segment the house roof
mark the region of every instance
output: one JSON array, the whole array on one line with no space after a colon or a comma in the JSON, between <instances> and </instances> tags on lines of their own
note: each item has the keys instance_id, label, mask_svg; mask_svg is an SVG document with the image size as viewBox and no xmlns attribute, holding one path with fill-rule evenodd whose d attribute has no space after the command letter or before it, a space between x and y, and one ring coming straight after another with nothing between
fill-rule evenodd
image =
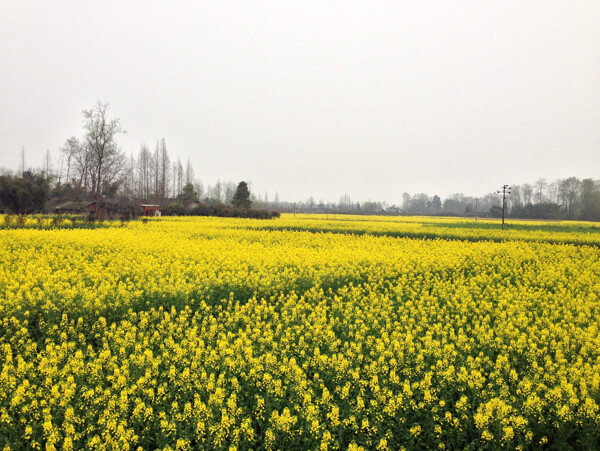
<instances>
[{"instance_id":1,"label":"house roof","mask_svg":"<svg viewBox=\"0 0 600 451\"><path fill-rule=\"evenodd\" d=\"M57 205L53 208L56 210L83 210L84 208L87 204L82 203L80 202L70 201L59 205Z\"/></svg>"}]
</instances>

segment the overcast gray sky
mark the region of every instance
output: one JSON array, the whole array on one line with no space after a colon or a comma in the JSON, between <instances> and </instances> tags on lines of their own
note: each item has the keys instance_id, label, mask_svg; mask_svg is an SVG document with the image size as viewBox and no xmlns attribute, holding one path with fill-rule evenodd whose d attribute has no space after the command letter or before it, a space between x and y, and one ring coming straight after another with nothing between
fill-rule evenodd
<instances>
[{"instance_id":1,"label":"overcast gray sky","mask_svg":"<svg viewBox=\"0 0 600 451\"><path fill-rule=\"evenodd\" d=\"M82 110L91 108L98 99L109 103L111 115L120 119L128 134L118 137L123 151L137 155L142 142L153 148L157 139L164 137L171 157L191 158L196 174L205 184L220 180L250 180L255 191L289 200L320 199L337 201L345 192L354 200L383 200L398 204L403 191L445 195L456 192L475 195L495 191L500 185L571 176L600 178L600 1L261 1L162 2L140 1L27 1L3 0L0 4L0 166L17 168L22 145L29 165L40 165L47 148L54 152L72 135L81 136Z\"/></svg>"}]
</instances>

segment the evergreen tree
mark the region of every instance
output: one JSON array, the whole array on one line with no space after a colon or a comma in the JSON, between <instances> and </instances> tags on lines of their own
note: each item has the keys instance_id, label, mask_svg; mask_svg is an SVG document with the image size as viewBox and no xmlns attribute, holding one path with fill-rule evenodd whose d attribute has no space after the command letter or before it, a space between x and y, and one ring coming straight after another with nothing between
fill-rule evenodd
<instances>
[{"instance_id":1,"label":"evergreen tree","mask_svg":"<svg viewBox=\"0 0 600 451\"><path fill-rule=\"evenodd\" d=\"M237 208L249 209L251 205L250 194L247 183L242 180L238 185L236 191L232 200L232 205Z\"/></svg>"}]
</instances>

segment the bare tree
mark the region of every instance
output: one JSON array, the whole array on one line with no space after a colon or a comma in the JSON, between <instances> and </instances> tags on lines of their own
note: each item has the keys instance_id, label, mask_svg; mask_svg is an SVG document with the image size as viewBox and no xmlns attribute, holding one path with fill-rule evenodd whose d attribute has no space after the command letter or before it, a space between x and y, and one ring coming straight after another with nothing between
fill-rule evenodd
<instances>
[{"instance_id":1,"label":"bare tree","mask_svg":"<svg viewBox=\"0 0 600 451\"><path fill-rule=\"evenodd\" d=\"M47 178L49 178L51 174L51 158L50 151L48 148L45 155L45 174Z\"/></svg>"},{"instance_id":2,"label":"bare tree","mask_svg":"<svg viewBox=\"0 0 600 451\"><path fill-rule=\"evenodd\" d=\"M217 201L221 203L223 196L223 186L220 180L217 180L217 182L213 188L212 193L212 198Z\"/></svg>"},{"instance_id":3,"label":"bare tree","mask_svg":"<svg viewBox=\"0 0 600 451\"><path fill-rule=\"evenodd\" d=\"M230 204L233 200L235 193L237 189L237 184L236 186L235 182L231 181L227 182L223 185L225 201L226 204Z\"/></svg>"},{"instance_id":4,"label":"bare tree","mask_svg":"<svg viewBox=\"0 0 600 451\"><path fill-rule=\"evenodd\" d=\"M346 193L340 197L339 206L340 210L347 210L351 208L352 201L351 200L350 196Z\"/></svg>"},{"instance_id":5,"label":"bare tree","mask_svg":"<svg viewBox=\"0 0 600 451\"><path fill-rule=\"evenodd\" d=\"M64 155L60 154L59 153L57 164L57 171L56 171L58 179L58 183L59 187L62 183L62 179L64 167L65 159Z\"/></svg>"},{"instance_id":6,"label":"bare tree","mask_svg":"<svg viewBox=\"0 0 600 451\"><path fill-rule=\"evenodd\" d=\"M177 184L176 196L178 196L182 193L184 178L184 170L180 158L178 158L178 160L176 164L176 170L174 176L176 180Z\"/></svg>"},{"instance_id":7,"label":"bare tree","mask_svg":"<svg viewBox=\"0 0 600 451\"><path fill-rule=\"evenodd\" d=\"M185 172L185 184L194 184L194 171L189 158L188 157Z\"/></svg>"},{"instance_id":8,"label":"bare tree","mask_svg":"<svg viewBox=\"0 0 600 451\"><path fill-rule=\"evenodd\" d=\"M24 146L22 146L21 153L20 172L22 176L25 172L25 151Z\"/></svg>"},{"instance_id":9,"label":"bare tree","mask_svg":"<svg viewBox=\"0 0 600 451\"><path fill-rule=\"evenodd\" d=\"M135 174L136 166L133 154L131 154L128 160L126 169L125 173L124 188L124 192L125 196L130 198L135 196Z\"/></svg>"},{"instance_id":10,"label":"bare tree","mask_svg":"<svg viewBox=\"0 0 600 451\"><path fill-rule=\"evenodd\" d=\"M555 181L552 182L547 184L546 191L547 196L550 203L558 203L559 199L559 185L560 184Z\"/></svg>"},{"instance_id":11,"label":"bare tree","mask_svg":"<svg viewBox=\"0 0 600 451\"><path fill-rule=\"evenodd\" d=\"M152 181L153 181L152 185L153 197L156 199L160 197L160 153L160 143L157 139L153 158L152 173Z\"/></svg>"},{"instance_id":12,"label":"bare tree","mask_svg":"<svg viewBox=\"0 0 600 451\"><path fill-rule=\"evenodd\" d=\"M63 154L66 161L66 183L70 183L71 181L72 172L71 171L74 163L78 157L78 155L82 150L81 145L78 139L74 136L66 140L65 144L60 148L60 152Z\"/></svg>"},{"instance_id":13,"label":"bare tree","mask_svg":"<svg viewBox=\"0 0 600 451\"><path fill-rule=\"evenodd\" d=\"M108 119L107 114L108 104L98 101L96 105L89 110L83 110L86 150L90 155L93 166L91 171L92 193L93 196L102 197L103 189L106 185L113 182L117 177L123 168L125 160L123 155L118 148L115 140L117 135L124 132L121 127L119 119Z\"/></svg>"},{"instance_id":14,"label":"bare tree","mask_svg":"<svg viewBox=\"0 0 600 451\"><path fill-rule=\"evenodd\" d=\"M169 196L171 176L171 169L170 160L164 138L163 138L158 146L156 156L158 177L157 192L157 196L161 202Z\"/></svg>"},{"instance_id":15,"label":"bare tree","mask_svg":"<svg viewBox=\"0 0 600 451\"><path fill-rule=\"evenodd\" d=\"M512 185L511 188L511 195L507 197L507 202L511 210L519 209L523 207L521 192L521 187L518 185Z\"/></svg>"},{"instance_id":16,"label":"bare tree","mask_svg":"<svg viewBox=\"0 0 600 451\"><path fill-rule=\"evenodd\" d=\"M148 148L145 144L142 144L137 161L137 165L138 193L139 197L147 200L150 196L151 186L151 177L152 169L154 165L152 156Z\"/></svg>"},{"instance_id":17,"label":"bare tree","mask_svg":"<svg viewBox=\"0 0 600 451\"><path fill-rule=\"evenodd\" d=\"M75 174L78 178L74 180L74 184L79 188L83 188L86 193L90 192L91 186L91 175L93 172L93 158L91 154L88 150L85 145L80 145L75 154L74 169Z\"/></svg>"},{"instance_id":18,"label":"bare tree","mask_svg":"<svg viewBox=\"0 0 600 451\"><path fill-rule=\"evenodd\" d=\"M521 186L521 194L524 206L532 203L533 191L533 187L529 184L525 184Z\"/></svg>"},{"instance_id":19,"label":"bare tree","mask_svg":"<svg viewBox=\"0 0 600 451\"><path fill-rule=\"evenodd\" d=\"M600 217L600 181L587 178L581 181L580 189L581 195L581 219L586 220L593 220Z\"/></svg>"},{"instance_id":20,"label":"bare tree","mask_svg":"<svg viewBox=\"0 0 600 451\"><path fill-rule=\"evenodd\" d=\"M546 187L547 183L545 178L539 178L535 183L536 194L537 202L538 204L542 204L543 198L544 188Z\"/></svg>"},{"instance_id":21,"label":"bare tree","mask_svg":"<svg viewBox=\"0 0 600 451\"><path fill-rule=\"evenodd\" d=\"M197 179L194 186L197 193L199 199L202 199L204 195L204 186L201 180Z\"/></svg>"},{"instance_id":22,"label":"bare tree","mask_svg":"<svg viewBox=\"0 0 600 451\"><path fill-rule=\"evenodd\" d=\"M178 194L177 187L177 171L178 169L177 162L174 161L172 164L171 173L172 174L171 181L172 186L171 189L172 197L176 198Z\"/></svg>"},{"instance_id":23,"label":"bare tree","mask_svg":"<svg viewBox=\"0 0 600 451\"><path fill-rule=\"evenodd\" d=\"M563 204L563 205L567 212L567 216L572 219L575 215L576 204L578 200L581 183L580 180L575 177L570 177L560 181L559 184L559 195Z\"/></svg>"}]
</instances>

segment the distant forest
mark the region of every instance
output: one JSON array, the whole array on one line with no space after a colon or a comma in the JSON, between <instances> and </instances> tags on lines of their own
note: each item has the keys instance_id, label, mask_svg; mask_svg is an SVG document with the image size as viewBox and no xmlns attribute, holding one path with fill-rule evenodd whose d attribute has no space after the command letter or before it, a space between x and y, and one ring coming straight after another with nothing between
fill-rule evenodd
<instances>
[{"instance_id":1,"label":"distant forest","mask_svg":"<svg viewBox=\"0 0 600 451\"><path fill-rule=\"evenodd\" d=\"M600 180L584 179L570 177L549 182L545 179L539 179L533 184L511 185L506 197L505 213L507 217L530 219L560 219L600 221ZM461 193L451 195L444 199L437 195L432 196L424 193L412 194L404 192L400 203L396 205L389 205L384 202L353 202L348 195L342 196L337 204L315 203L311 197L307 202L296 204L296 211L305 212L344 212L358 214L387 214L497 217L502 216L502 194L495 192L479 197L468 196Z\"/></svg>"},{"instance_id":2,"label":"distant forest","mask_svg":"<svg viewBox=\"0 0 600 451\"><path fill-rule=\"evenodd\" d=\"M189 160L184 168L179 160L171 164L164 140L160 140L153 153L144 145L136 158L124 159L122 165L103 187L102 194L104 198L153 203L166 207L175 200L184 204L196 202L212 205L232 205L238 184L232 181L219 181L205 185L195 176ZM62 150L56 166L48 164L44 168L13 170L0 167L0 213L28 213L53 212L47 208L48 200L53 205L67 201L84 202L94 199L89 168L85 167L86 158L81 158L82 147L71 140L70 154ZM480 198L457 193L443 199L436 195L403 193L399 205L377 201L355 202L347 195L341 196L338 202L317 202L312 197L303 202L281 201L276 193L271 201L267 193L257 195L251 192L250 197L253 207L282 212L313 213L465 216L500 217L502 213L502 194L490 193ZM562 219L600 221L600 180L569 178L548 182L543 178L532 184L512 185L506 199L506 217L527 219Z\"/></svg>"},{"instance_id":3,"label":"distant forest","mask_svg":"<svg viewBox=\"0 0 600 451\"><path fill-rule=\"evenodd\" d=\"M586 179L579 180L576 176L549 182L545 179L539 179L533 184L511 185L506 197L506 213L507 217L537 219L562 219L600 221L600 180ZM471 216L488 214L493 217L500 217L502 213L502 195L496 192L478 198L459 194L451 195L442 201L438 196L431 197L425 194L411 195L404 192L401 211L406 214L425 214Z\"/></svg>"},{"instance_id":4,"label":"distant forest","mask_svg":"<svg viewBox=\"0 0 600 451\"><path fill-rule=\"evenodd\" d=\"M34 168L26 164L25 149L21 151L20 167L16 171L0 167L0 212L19 213L52 212L47 203L55 206L62 202L82 202L104 199L157 204L165 209L174 202L190 205L198 201L206 205L233 205L238 182L217 180L213 185L205 184L196 177L189 158L184 166L179 158L171 159L164 139L158 140L153 150L143 143L136 155L127 156L116 144L116 137L122 132L119 120L107 118L108 105L98 102L92 109L84 111L84 137L69 137L54 156L48 149L43 163ZM486 216L499 217L502 213L502 196L496 192L480 197L473 197L458 193L443 199L437 195L403 193L398 205L378 201L354 202L345 193L338 202L317 201L312 197L303 202L280 201L278 193L270 200L267 193L257 195L249 185L252 207L283 212L473 216ZM516 218L589 220L600 221L600 180L569 178L552 181L540 179L532 184L512 185L506 200L506 216Z\"/></svg>"}]
</instances>

